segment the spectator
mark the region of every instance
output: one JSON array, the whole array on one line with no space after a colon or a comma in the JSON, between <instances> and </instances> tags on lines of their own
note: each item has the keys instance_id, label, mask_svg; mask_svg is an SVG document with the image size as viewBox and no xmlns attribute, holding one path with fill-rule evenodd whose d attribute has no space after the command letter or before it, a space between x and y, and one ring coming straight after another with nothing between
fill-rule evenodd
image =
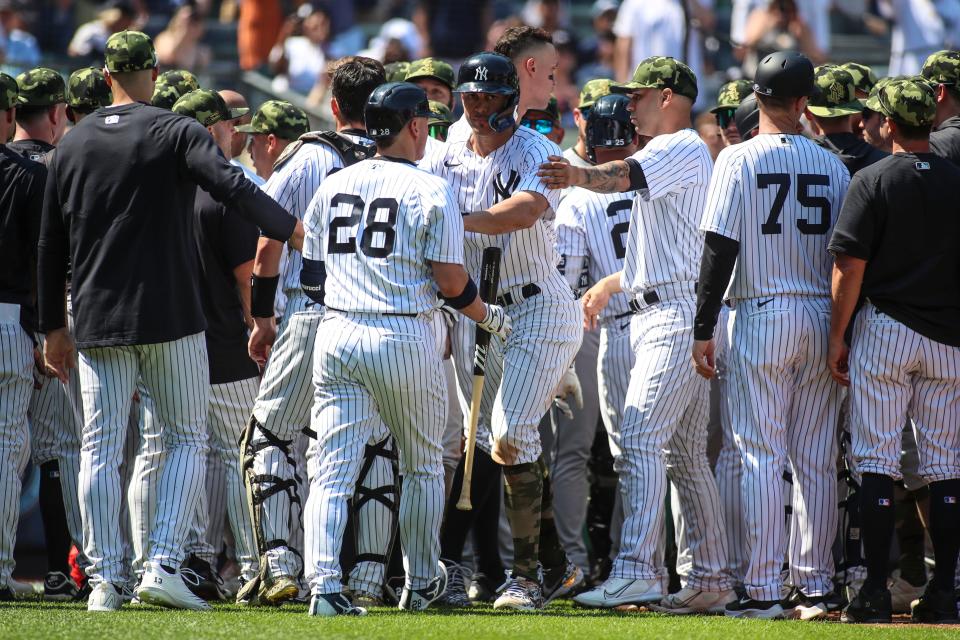
<instances>
[{"instance_id":1,"label":"spectator","mask_svg":"<svg viewBox=\"0 0 960 640\"><path fill-rule=\"evenodd\" d=\"M491 25L493 16L491 0L421 0L414 15L414 21L426 41L427 54L454 63L484 48L484 37Z\"/></svg>"},{"instance_id":2,"label":"spectator","mask_svg":"<svg viewBox=\"0 0 960 640\"><path fill-rule=\"evenodd\" d=\"M279 0L239 0L238 41L238 48L240 68L246 70L254 70L267 62L271 51L277 42L282 42L280 36L283 25L283 16Z\"/></svg>"},{"instance_id":3,"label":"spectator","mask_svg":"<svg viewBox=\"0 0 960 640\"><path fill-rule=\"evenodd\" d=\"M34 33L38 40L41 50L57 54L65 54L73 34L76 23L76 6L74 0L41 0L33 4L39 6L37 19L34 23Z\"/></svg>"},{"instance_id":4,"label":"spectator","mask_svg":"<svg viewBox=\"0 0 960 640\"><path fill-rule=\"evenodd\" d=\"M482 48L483 50L492 51L496 48L496 44L505 32L511 28L524 26L523 22L515 16L511 16L500 20L498 20L491 25L487 32L486 41Z\"/></svg>"},{"instance_id":5,"label":"spectator","mask_svg":"<svg viewBox=\"0 0 960 640\"><path fill-rule=\"evenodd\" d=\"M614 77L614 56L616 37L611 30L598 34L594 42L594 52L591 61L581 66L578 70L576 76L577 84L582 85L593 79Z\"/></svg>"},{"instance_id":6,"label":"spectator","mask_svg":"<svg viewBox=\"0 0 960 640\"><path fill-rule=\"evenodd\" d=\"M601 54L599 50L605 42L611 42L616 39L613 33L613 26L616 18L619 5L617 0L596 0L591 8L592 28L591 34L580 42L580 60L587 64L598 61ZM610 45L609 57L610 61L609 65L612 70L613 47ZM612 72L608 72L602 77L612 77Z\"/></svg>"},{"instance_id":7,"label":"spectator","mask_svg":"<svg viewBox=\"0 0 960 640\"><path fill-rule=\"evenodd\" d=\"M73 57L80 57L102 62L106 41L112 34L133 28L138 21L136 12L133 5L126 0L109 0L104 6L97 19L81 25L76 31L68 47L68 54Z\"/></svg>"},{"instance_id":8,"label":"spectator","mask_svg":"<svg viewBox=\"0 0 960 640\"><path fill-rule=\"evenodd\" d=\"M816 65L822 64L825 60L824 52L818 47L812 31L807 23L799 14L795 0L769 0L766 6L758 8L750 13L745 28L743 45L736 53L743 61L743 70L746 77L752 78L761 59L776 51L787 50L797 50L803 53Z\"/></svg>"},{"instance_id":9,"label":"spectator","mask_svg":"<svg viewBox=\"0 0 960 640\"><path fill-rule=\"evenodd\" d=\"M569 12L569 0L562 1L558 0L528 0L523 9L522 16L523 21L530 26L541 28L551 34L559 30L567 28L569 22L568 18Z\"/></svg>"},{"instance_id":10,"label":"spectator","mask_svg":"<svg viewBox=\"0 0 960 640\"><path fill-rule=\"evenodd\" d=\"M799 16L809 25L818 48L825 52L830 50L830 11L832 0L805 0L798 4ZM742 43L745 38L745 31L749 15L756 9L764 6L768 0L733 0L732 4L730 36L734 43Z\"/></svg>"},{"instance_id":11,"label":"spectator","mask_svg":"<svg viewBox=\"0 0 960 640\"><path fill-rule=\"evenodd\" d=\"M559 113L566 116L569 125L573 127L572 111L579 103L579 87L574 77L577 66L577 51L574 45L570 40L567 31L555 31L552 36L557 55L557 66L554 72L555 85L554 90L554 95L559 104Z\"/></svg>"},{"instance_id":12,"label":"spectator","mask_svg":"<svg viewBox=\"0 0 960 640\"><path fill-rule=\"evenodd\" d=\"M957 18L958 6L957 0L943 0L936 2L929 0L878 0L878 8L881 15L892 22L891 47L888 75L893 76L918 74L926 58L947 45L949 26L946 17Z\"/></svg>"},{"instance_id":13,"label":"spectator","mask_svg":"<svg viewBox=\"0 0 960 640\"><path fill-rule=\"evenodd\" d=\"M424 42L414 23L401 18L394 18L384 23L378 35L371 40L368 49L360 52L360 56L372 58L386 64L399 61L408 61L419 57L424 48Z\"/></svg>"},{"instance_id":14,"label":"spectator","mask_svg":"<svg viewBox=\"0 0 960 640\"><path fill-rule=\"evenodd\" d=\"M207 67L211 61L212 55L210 47L201 43L205 30L203 17L191 2L177 9L164 31L157 35L155 45L158 61L161 67L184 68L198 71Z\"/></svg>"},{"instance_id":15,"label":"spectator","mask_svg":"<svg viewBox=\"0 0 960 640\"><path fill-rule=\"evenodd\" d=\"M40 50L36 38L26 30L26 25L22 13L22 7L14 0L0 0L0 61L2 65L3 71L13 76L40 65Z\"/></svg>"},{"instance_id":16,"label":"spectator","mask_svg":"<svg viewBox=\"0 0 960 640\"><path fill-rule=\"evenodd\" d=\"M331 34L331 22L329 13L324 8L307 3L300 6L296 14L287 21L281 34L282 39L274 48L270 55L272 72L284 76L289 89L304 95L308 95L320 79L326 68L327 59L325 49Z\"/></svg>"}]
</instances>

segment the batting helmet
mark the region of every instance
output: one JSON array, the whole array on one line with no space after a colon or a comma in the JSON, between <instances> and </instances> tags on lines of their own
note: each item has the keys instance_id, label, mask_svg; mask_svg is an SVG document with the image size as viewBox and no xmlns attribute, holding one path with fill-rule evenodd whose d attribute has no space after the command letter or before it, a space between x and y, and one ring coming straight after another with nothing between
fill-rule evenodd
<instances>
[{"instance_id":1,"label":"batting helmet","mask_svg":"<svg viewBox=\"0 0 960 640\"><path fill-rule=\"evenodd\" d=\"M489 124L494 131L503 132L515 126L514 112L519 100L519 82L516 69L512 61L507 57L497 53L485 51L471 56L461 65L458 72L456 93L484 93L508 96L507 103L502 110L489 118Z\"/></svg>"},{"instance_id":2,"label":"batting helmet","mask_svg":"<svg viewBox=\"0 0 960 640\"><path fill-rule=\"evenodd\" d=\"M759 63L754 80L753 88L755 92L766 96L781 97L799 97L812 95L815 91L814 78L814 68L812 62L804 55L795 51L778 51L767 56Z\"/></svg>"},{"instance_id":3,"label":"batting helmet","mask_svg":"<svg viewBox=\"0 0 960 640\"><path fill-rule=\"evenodd\" d=\"M586 143L588 155L591 161L596 161L594 149L598 147L624 147L630 144L635 138L635 130L630 118L630 114L627 109L630 99L624 94L610 94L600 98L595 102L588 115L586 127Z\"/></svg>"},{"instance_id":4,"label":"batting helmet","mask_svg":"<svg viewBox=\"0 0 960 640\"><path fill-rule=\"evenodd\" d=\"M398 134L412 119L419 117L429 118L431 114L426 93L422 88L408 82L389 82L378 86L370 95L366 103L364 111L365 123L368 136L373 139L384 138Z\"/></svg>"},{"instance_id":5,"label":"batting helmet","mask_svg":"<svg viewBox=\"0 0 960 640\"><path fill-rule=\"evenodd\" d=\"M734 116L735 125L743 141L749 140L752 136L751 132L759 126L759 108L755 94L750 94L742 101L736 110Z\"/></svg>"}]
</instances>

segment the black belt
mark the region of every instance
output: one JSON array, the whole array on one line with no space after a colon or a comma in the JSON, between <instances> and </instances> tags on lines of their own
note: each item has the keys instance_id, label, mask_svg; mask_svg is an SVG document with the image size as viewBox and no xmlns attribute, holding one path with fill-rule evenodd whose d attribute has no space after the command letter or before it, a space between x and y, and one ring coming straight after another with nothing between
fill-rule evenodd
<instances>
[{"instance_id":1,"label":"black belt","mask_svg":"<svg viewBox=\"0 0 960 640\"><path fill-rule=\"evenodd\" d=\"M331 311L348 314L359 313L388 316L397 317L416 317L420 314L414 313L383 312L372 312L374 311L367 312L347 311L327 306L326 308Z\"/></svg>"},{"instance_id":2,"label":"black belt","mask_svg":"<svg viewBox=\"0 0 960 640\"><path fill-rule=\"evenodd\" d=\"M541 293L541 288L532 282L521 287L520 292L522 299L525 300L533 297ZM515 300L512 294L508 291L497 298L496 303L499 306L504 307L512 305L523 300L520 300Z\"/></svg>"},{"instance_id":3,"label":"black belt","mask_svg":"<svg viewBox=\"0 0 960 640\"><path fill-rule=\"evenodd\" d=\"M652 305L660 302L660 298L656 290L649 290L644 292L641 296L646 306L641 306L639 302L635 299L631 299L628 304L629 311L615 316L615 319L620 319L638 313L643 309Z\"/></svg>"}]
</instances>

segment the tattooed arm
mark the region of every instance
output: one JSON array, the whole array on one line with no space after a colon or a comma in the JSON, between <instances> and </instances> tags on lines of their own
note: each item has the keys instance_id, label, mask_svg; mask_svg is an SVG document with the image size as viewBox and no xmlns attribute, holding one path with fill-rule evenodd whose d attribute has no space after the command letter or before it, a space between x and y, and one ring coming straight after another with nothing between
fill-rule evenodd
<instances>
[{"instance_id":1,"label":"tattooed arm","mask_svg":"<svg viewBox=\"0 0 960 640\"><path fill-rule=\"evenodd\" d=\"M569 186L580 186L598 193L612 193L625 192L637 187L631 185L634 172L628 161L618 160L591 167L575 167L559 156L549 156L549 162L541 164L538 174L546 185L552 188L565 188ZM634 162L638 171L640 165Z\"/></svg>"}]
</instances>

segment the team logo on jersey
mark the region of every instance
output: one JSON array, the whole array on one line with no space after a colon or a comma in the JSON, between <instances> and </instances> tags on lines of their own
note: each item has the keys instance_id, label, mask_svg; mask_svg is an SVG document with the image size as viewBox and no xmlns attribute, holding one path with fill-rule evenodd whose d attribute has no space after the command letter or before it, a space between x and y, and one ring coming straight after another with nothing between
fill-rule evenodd
<instances>
[{"instance_id":1,"label":"team logo on jersey","mask_svg":"<svg viewBox=\"0 0 960 640\"><path fill-rule=\"evenodd\" d=\"M119 122L119 115L110 115L104 118L106 119L104 120L105 124L115 124Z\"/></svg>"},{"instance_id":2,"label":"team logo on jersey","mask_svg":"<svg viewBox=\"0 0 960 640\"><path fill-rule=\"evenodd\" d=\"M915 166L916 170L921 171L925 171L930 170L930 163L925 161L919 161L915 162Z\"/></svg>"},{"instance_id":3,"label":"team logo on jersey","mask_svg":"<svg viewBox=\"0 0 960 640\"><path fill-rule=\"evenodd\" d=\"M494 203L498 203L510 197L519 184L520 177L516 170L511 170L506 183L504 183L502 173L498 174L494 179L493 184L495 191L495 196Z\"/></svg>"},{"instance_id":4,"label":"team logo on jersey","mask_svg":"<svg viewBox=\"0 0 960 640\"><path fill-rule=\"evenodd\" d=\"M475 81L487 81L488 75L488 68L484 66L476 67L475 74Z\"/></svg>"}]
</instances>

